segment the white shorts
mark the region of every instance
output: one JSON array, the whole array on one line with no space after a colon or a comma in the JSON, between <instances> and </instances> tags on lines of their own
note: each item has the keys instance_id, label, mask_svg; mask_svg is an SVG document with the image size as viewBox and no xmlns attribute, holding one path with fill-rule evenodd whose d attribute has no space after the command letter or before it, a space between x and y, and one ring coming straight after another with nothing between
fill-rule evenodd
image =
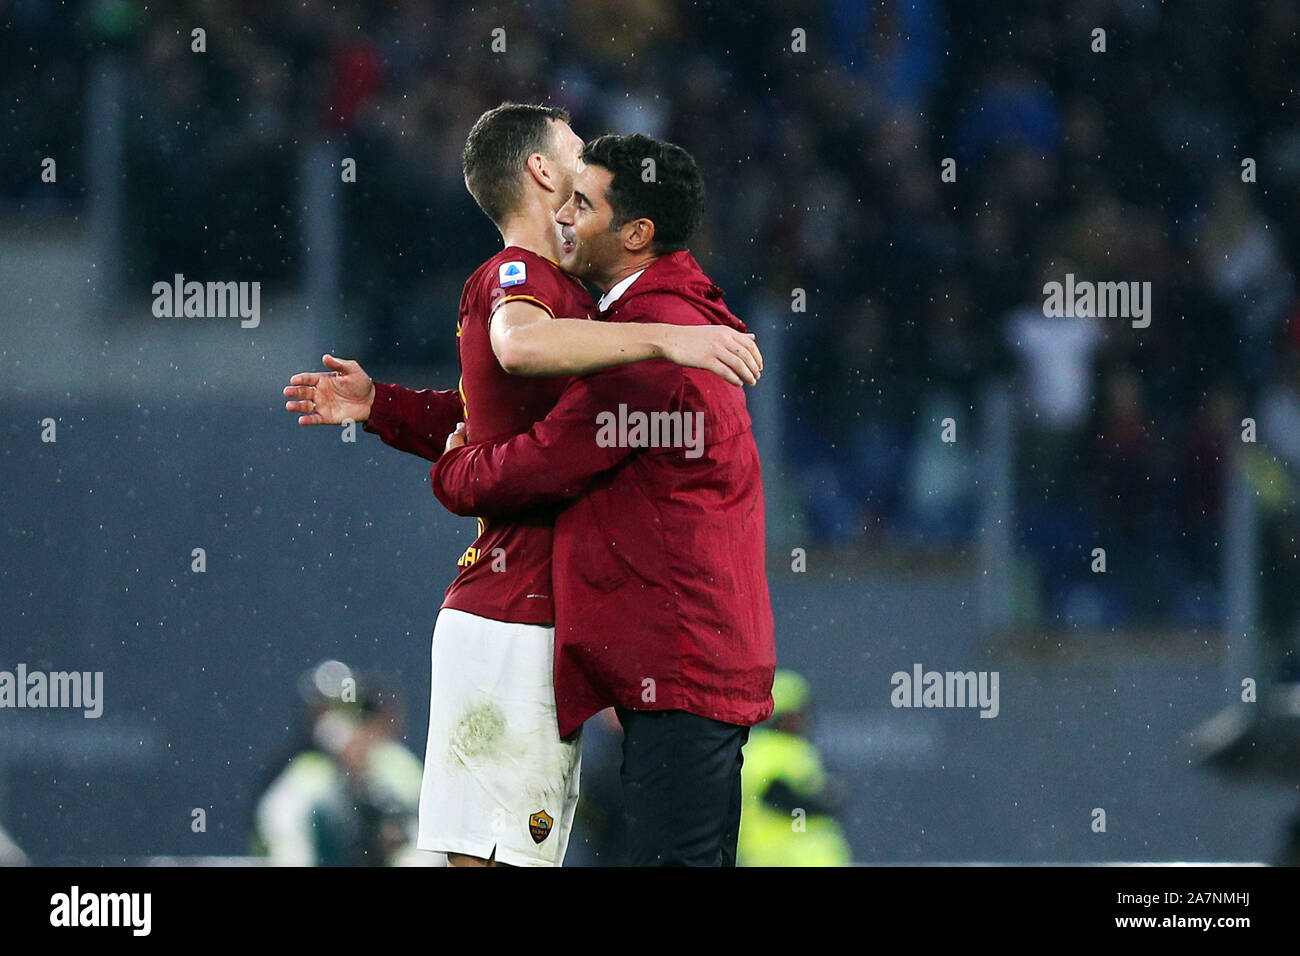
<instances>
[{"instance_id":1,"label":"white shorts","mask_svg":"<svg viewBox=\"0 0 1300 956\"><path fill-rule=\"evenodd\" d=\"M433 635L430 716L420 800L418 846L421 850L463 854L519 866L559 866L563 861L577 804L581 751L580 734L565 742L558 736L553 678L554 628L497 621L444 607L438 616Z\"/></svg>"}]
</instances>

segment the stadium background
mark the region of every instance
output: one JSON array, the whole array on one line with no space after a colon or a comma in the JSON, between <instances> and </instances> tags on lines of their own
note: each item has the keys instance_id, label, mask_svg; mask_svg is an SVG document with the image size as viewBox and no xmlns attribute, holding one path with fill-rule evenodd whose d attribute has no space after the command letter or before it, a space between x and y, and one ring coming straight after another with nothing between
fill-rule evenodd
<instances>
[{"instance_id":1,"label":"stadium background","mask_svg":"<svg viewBox=\"0 0 1300 956\"><path fill-rule=\"evenodd\" d=\"M578 134L638 130L686 145L705 169L709 214L694 252L759 334L769 370L751 397L769 492L770 572L781 662L809 676L817 697L815 739L851 794L841 816L858 862L1278 859L1297 797L1289 753L1232 776L1207 769L1188 735L1240 699L1242 678L1260 681L1261 702L1239 708L1287 740L1296 612L1292 465L1300 460L1300 303L1296 288L1300 146L1294 87L1300 14L1290 0L959 4L942 2L590 0L518 4L291 2L158 4L0 0L0 334L5 535L0 545L0 664L105 672L105 717L0 712L0 823L36 863L245 854L254 797L295 724L297 676L329 656L388 677L404 699L406 743L422 752L428 638L438 601L474 525L443 514L427 490L427 467L366 437L299 429L282 409L280 386L326 351L358 358L374 377L422 388L455 382L454 315L461 282L499 241L460 182L459 152L472 119L505 98L567 107ZM1096 280L1151 281L1152 325L1042 318L1042 283L1070 272ZM1001 714L891 708L889 675L919 662L928 668L1001 672ZM150 288L173 276L262 282L262 321L153 318ZM1240 441L1242 418L1259 422L1258 444ZM190 573L192 548L206 548L208 571ZM208 808L207 833L191 831L193 807ZM356 159L357 183L339 181L342 158ZM1091 572L1092 548L1107 549L1107 573ZM1091 831L1094 807L1107 808L1108 832ZM39 440L47 416L59 424L56 444ZM190 52L193 28L206 30L206 53ZM943 159L956 159L956 182L940 181ZM954 419L957 442L940 441L942 419ZM57 181L41 181L44 158L57 160Z\"/></svg>"}]
</instances>

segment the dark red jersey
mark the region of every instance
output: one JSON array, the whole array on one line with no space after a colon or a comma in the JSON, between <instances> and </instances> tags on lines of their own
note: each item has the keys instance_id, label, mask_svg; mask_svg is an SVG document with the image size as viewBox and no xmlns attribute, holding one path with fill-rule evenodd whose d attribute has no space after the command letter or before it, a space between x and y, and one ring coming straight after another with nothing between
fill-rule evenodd
<instances>
[{"instance_id":1,"label":"dark red jersey","mask_svg":"<svg viewBox=\"0 0 1300 956\"><path fill-rule=\"evenodd\" d=\"M491 317L496 307L513 300L526 300L546 310L553 317L589 318L594 303L581 283L565 274L553 261L512 245L488 260L466 281L461 300L457 333L461 375L460 387L468 444L506 439L525 432L551 411L569 379L513 376L503 370L492 348L489 331ZM447 591L443 606L499 621L549 625L555 621L551 579L554 509L547 507L501 519L479 518L479 536L459 559L460 572Z\"/></svg>"}]
</instances>

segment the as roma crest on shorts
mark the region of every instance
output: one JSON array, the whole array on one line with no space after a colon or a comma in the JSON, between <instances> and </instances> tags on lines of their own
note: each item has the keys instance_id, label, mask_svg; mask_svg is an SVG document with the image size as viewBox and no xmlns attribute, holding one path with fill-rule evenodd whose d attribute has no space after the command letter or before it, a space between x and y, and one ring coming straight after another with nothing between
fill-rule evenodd
<instances>
[{"instance_id":1,"label":"as roma crest on shorts","mask_svg":"<svg viewBox=\"0 0 1300 956\"><path fill-rule=\"evenodd\" d=\"M532 814L529 818L529 831L536 844L540 844L548 837L553 825L553 818L543 810Z\"/></svg>"}]
</instances>

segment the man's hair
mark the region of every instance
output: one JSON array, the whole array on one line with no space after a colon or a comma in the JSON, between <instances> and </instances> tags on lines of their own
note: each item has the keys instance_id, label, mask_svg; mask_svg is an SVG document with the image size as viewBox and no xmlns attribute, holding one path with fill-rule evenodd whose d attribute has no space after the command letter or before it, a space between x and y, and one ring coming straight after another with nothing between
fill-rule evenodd
<instances>
[{"instance_id":1,"label":"man's hair","mask_svg":"<svg viewBox=\"0 0 1300 956\"><path fill-rule=\"evenodd\" d=\"M625 135L608 134L587 143L582 156L584 163L608 169L613 174L607 195L613 211L611 229L616 229L634 219L645 218L655 223L653 250L661 254L685 249L701 222L704 204L703 177L693 157L681 147L639 134Z\"/></svg>"},{"instance_id":2,"label":"man's hair","mask_svg":"<svg viewBox=\"0 0 1300 956\"><path fill-rule=\"evenodd\" d=\"M462 158L464 178L469 191L485 214L499 226L517 209L523 196L523 174L528 157L535 153L549 155L552 139L551 119L568 124L569 114L561 108L513 103L504 103L480 115L468 135Z\"/></svg>"}]
</instances>

